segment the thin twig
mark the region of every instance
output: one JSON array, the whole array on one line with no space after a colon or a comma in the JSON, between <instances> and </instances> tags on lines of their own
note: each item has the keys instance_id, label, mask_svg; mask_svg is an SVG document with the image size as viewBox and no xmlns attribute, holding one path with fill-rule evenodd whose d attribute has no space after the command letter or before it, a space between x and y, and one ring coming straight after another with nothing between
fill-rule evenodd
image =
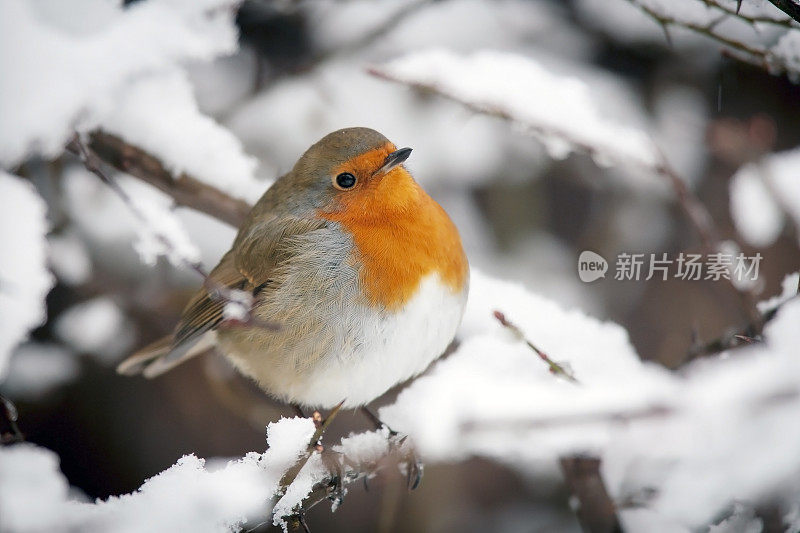
<instances>
[{"instance_id":1,"label":"thin twig","mask_svg":"<svg viewBox=\"0 0 800 533\"><path fill-rule=\"evenodd\" d=\"M526 343L528 347L532 349L539 357L543 361L548 365L549 371L553 374L564 378L569 381L577 384L578 382L573 373L562 365L554 361L544 352L537 347L529 340L525 336L519 327L509 321L502 312L495 310L493 313L494 317L505 327L511 331L519 340Z\"/></svg>"},{"instance_id":2,"label":"thin twig","mask_svg":"<svg viewBox=\"0 0 800 533\"><path fill-rule=\"evenodd\" d=\"M746 22L752 25L759 23L768 24L788 28L795 28L799 26L790 17L784 18L777 18L764 15L746 15L740 11L742 0L738 0L736 8L731 8L717 0L700 0L708 6L712 7Z\"/></svg>"},{"instance_id":3,"label":"thin twig","mask_svg":"<svg viewBox=\"0 0 800 533\"><path fill-rule=\"evenodd\" d=\"M776 317L781 307L787 303L797 298L800 294L797 294L785 300L776 306L761 313L759 322L756 324L750 324L738 331L731 333L727 333L709 342L701 343L696 339L692 342L692 345L685 359L681 361L680 366L684 366L690 362L702 357L713 355L729 350L756 343L761 343L763 339L761 334L765 325Z\"/></svg>"},{"instance_id":4,"label":"thin twig","mask_svg":"<svg viewBox=\"0 0 800 533\"><path fill-rule=\"evenodd\" d=\"M282 490L285 491L295 480L313 453L323 451L321 444L321 440L325 432L344 404L344 399L330 411L327 417L323 420L319 412L315 411L312 417L316 428L315 432L310 440L306 450L299 462L291 469L285 473L280 483Z\"/></svg>"},{"instance_id":5,"label":"thin twig","mask_svg":"<svg viewBox=\"0 0 800 533\"><path fill-rule=\"evenodd\" d=\"M785 60L768 48L756 45L752 45L728 36L716 29L722 21L729 17L737 18L753 26L758 23L770 24L785 27L789 30L798 28L796 21L800 21L795 15L794 20L776 19L769 17L748 16L741 13L725 6L714 0L697 0L720 11L722 15L708 23L702 24L677 18L669 14L661 12L638 0L626 0L658 24L664 29L667 42L671 46L671 40L667 29L671 26L683 28L713 40L723 45L722 54L737 60L759 67L773 74L794 73ZM791 3L791 0L769 0L776 6L780 3ZM795 10L800 12L800 6L795 6Z\"/></svg>"}]
</instances>

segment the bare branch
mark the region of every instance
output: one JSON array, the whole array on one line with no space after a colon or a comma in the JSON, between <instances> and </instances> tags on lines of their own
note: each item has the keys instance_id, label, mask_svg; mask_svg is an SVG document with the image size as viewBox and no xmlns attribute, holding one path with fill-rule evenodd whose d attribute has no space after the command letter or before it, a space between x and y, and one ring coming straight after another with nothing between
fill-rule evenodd
<instances>
[{"instance_id":1,"label":"bare branch","mask_svg":"<svg viewBox=\"0 0 800 533\"><path fill-rule=\"evenodd\" d=\"M564 378L569 381L577 384L578 382L571 370L560 364L554 361L544 352L537 347L529 340L525 336L521 329L517 326L509 321L502 312L495 310L493 315L500 323L514 334L519 340L523 342L537 354L541 360L547 364L551 373Z\"/></svg>"},{"instance_id":2,"label":"bare branch","mask_svg":"<svg viewBox=\"0 0 800 533\"><path fill-rule=\"evenodd\" d=\"M730 332L704 344L695 339L686 358L681 362L681 366L685 365L694 360L699 358L720 353L724 351L733 349L763 341L761 334L764 325L776 317L782 306L800 296L798 294L785 300L776 306L761 313L759 322L750 324L738 331Z\"/></svg>"},{"instance_id":3,"label":"bare branch","mask_svg":"<svg viewBox=\"0 0 800 533\"><path fill-rule=\"evenodd\" d=\"M789 30L799 28L800 5L796 4L791 0L770 0L771 3L793 17L788 19L765 16L750 16L740 12L741 0L735 10L715 0L700 0L706 5L719 11L722 15L708 23L702 24L677 18L669 14L655 9L640 0L626 0L662 27L667 43L671 46L671 39L668 30L669 26L680 27L706 37L723 45L723 55L765 70L773 74L798 74L787 63L786 59L775 53L770 49L762 46L750 44L727 35L717 30L719 24L729 18L736 18L756 28L756 24L767 24L785 28Z\"/></svg>"},{"instance_id":4,"label":"bare branch","mask_svg":"<svg viewBox=\"0 0 800 533\"><path fill-rule=\"evenodd\" d=\"M280 483L282 492L286 490L295 480L311 456L315 452L322 452L324 449L321 444L321 440L326 430L335 418L344 404L343 400L331 410L327 417L323 420L320 413L316 411L312 414L312 419L316 428L315 432L310 440L305 453L298 463L291 469L285 473Z\"/></svg>"}]
</instances>

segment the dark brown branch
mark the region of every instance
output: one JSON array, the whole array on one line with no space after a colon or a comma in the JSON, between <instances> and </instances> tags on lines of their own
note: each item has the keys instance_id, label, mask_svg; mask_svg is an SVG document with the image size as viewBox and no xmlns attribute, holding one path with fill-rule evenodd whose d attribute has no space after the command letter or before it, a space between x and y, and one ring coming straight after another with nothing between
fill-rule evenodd
<instances>
[{"instance_id":1,"label":"dark brown branch","mask_svg":"<svg viewBox=\"0 0 800 533\"><path fill-rule=\"evenodd\" d=\"M567 486L571 493L577 500L578 504L575 512L584 532L599 533L622 532L616 512L616 508L606 490L600 474L600 459L596 457L578 455L560 458L560 466Z\"/></svg>"},{"instance_id":2,"label":"dark brown branch","mask_svg":"<svg viewBox=\"0 0 800 533\"><path fill-rule=\"evenodd\" d=\"M244 220L251 207L247 202L232 197L212 186L204 183L185 173L175 176L154 156L114 135L101 131L95 131L89 135L89 146L103 161L117 169L140 179L171 196L177 205L189 207L209 215L238 228Z\"/></svg>"}]
</instances>

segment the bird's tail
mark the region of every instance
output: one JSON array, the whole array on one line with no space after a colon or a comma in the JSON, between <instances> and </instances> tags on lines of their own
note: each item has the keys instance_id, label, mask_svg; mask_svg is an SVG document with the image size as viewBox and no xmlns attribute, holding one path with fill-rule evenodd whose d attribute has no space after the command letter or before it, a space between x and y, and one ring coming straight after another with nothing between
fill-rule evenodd
<instances>
[{"instance_id":1,"label":"bird's tail","mask_svg":"<svg viewBox=\"0 0 800 533\"><path fill-rule=\"evenodd\" d=\"M120 363L117 368L118 373L126 375L142 374L148 378L154 378L164 373L191 358L204 352L214 345L213 333L210 332L190 341L184 342L175 346L172 334L164 337L144 347Z\"/></svg>"},{"instance_id":2,"label":"bird's tail","mask_svg":"<svg viewBox=\"0 0 800 533\"><path fill-rule=\"evenodd\" d=\"M124 375L134 375L142 373L148 364L161 357L165 356L171 351L173 343L173 339L172 335L168 335L144 347L120 363L117 368L117 372Z\"/></svg>"}]
</instances>

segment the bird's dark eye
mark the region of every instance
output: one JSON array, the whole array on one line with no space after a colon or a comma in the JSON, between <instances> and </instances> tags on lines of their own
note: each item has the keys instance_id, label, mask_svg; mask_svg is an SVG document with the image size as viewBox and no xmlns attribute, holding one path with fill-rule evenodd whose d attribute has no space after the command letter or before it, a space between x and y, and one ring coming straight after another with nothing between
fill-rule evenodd
<instances>
[{"instance_id":1,"label":"bird's dark eye","mask_svg":"<svg viewBox=\"0 0 800 533\"><path fill-rule=\"evenodd\" d=\"M356 183L356 178L353 174L345 172L340 174L335 177L335 185L340 189L348 189L353 187Z\"/></svg>"}]
</instances>

